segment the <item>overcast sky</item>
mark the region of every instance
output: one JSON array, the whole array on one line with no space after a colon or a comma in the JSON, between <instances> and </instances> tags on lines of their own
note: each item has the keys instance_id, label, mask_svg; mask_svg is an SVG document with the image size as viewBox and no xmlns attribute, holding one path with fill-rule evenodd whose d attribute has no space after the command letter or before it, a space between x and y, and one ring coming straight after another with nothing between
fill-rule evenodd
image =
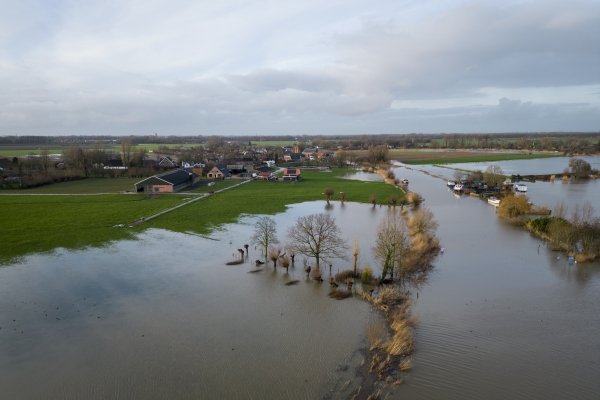
<instances>
[{"instance_id":1,"label":"overcast sky","mask_svg":"<svg viewBox=\"0 0 600 400\"><path fill-rule=\"evenodd\" d=\"M0 0L0 135L51 134L327 134L451 132L600 131L600 0L479 1L425 0L360 1L356 0L246 1L128 0Z\"/></svg>"}]
</instances>

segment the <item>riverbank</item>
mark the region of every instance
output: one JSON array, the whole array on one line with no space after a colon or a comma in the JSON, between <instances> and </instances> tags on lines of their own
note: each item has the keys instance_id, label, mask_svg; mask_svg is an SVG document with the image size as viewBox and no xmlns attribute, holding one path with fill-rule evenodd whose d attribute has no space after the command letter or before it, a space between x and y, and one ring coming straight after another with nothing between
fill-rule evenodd
<instances>
[{"instance_id":1,"label":"riverbank","mask_svg":"<svg viewBox=\"0 0 600 400\"><path fill-rule=\"evenodd\" d=\"M537 237L547 242L554 251L562 251L579 263L583 263L592 262L600 258L600 221L596 220L583 220L578 223L574 223L563 218L555 217L544 217L540 218L527 220L524 224L526 229Z\"/></svg>"}]
</instances>

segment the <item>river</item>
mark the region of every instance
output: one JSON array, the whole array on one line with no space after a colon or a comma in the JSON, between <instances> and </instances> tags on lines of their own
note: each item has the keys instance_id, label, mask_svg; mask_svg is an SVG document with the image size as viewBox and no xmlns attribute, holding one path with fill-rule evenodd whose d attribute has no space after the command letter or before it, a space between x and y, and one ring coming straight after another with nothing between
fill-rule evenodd
<instances>
[{"instance_id":1,"label":"river","mask_svg":"<svg viewBox=\"0 0 600 400\"><path fill-rule=\"evenodd\" d=\"M305 280L301 257L289 273L268 267L261 273L247 274L259 252L251 246L248 261L240 266L226 266L251 235L254 216L243 217L239 223L224 226L212 234L212 239L160 230L148 230L135 240L118 241L103 248L72 250L58 249L49 254L33 254L0 269L0 385L6 398L25 399L50 398L183 398L345 398L348 393L330 392L350 379L361 384L356 372L363 361L367 324L380 318L365 302L355 298L339 301L328 298L328 286ZM527 233L496 218L494 208L472 197L454 198L442 181L417 171L398 168L395 176L410 179L410 188L424 195L439 224L438 235L446 251L437 260L427 284L415 293L414 311L418 319L413 370L406 376L404 385L393 388L390 398L415 399L596 399L600 390L600 264L569 266L561 255L550 251ZM275 217L281 240L298 216L325 211L335 216L349 244L359 241L361 265L374 264L370 250L378 222L386 216L387 207L334 202L329 210L319 201L294 205ZM349 261L334 261L333 272L351 266ZM295 286L284 286L291 278L301 281Z\"/></svg>"}]
</instances>

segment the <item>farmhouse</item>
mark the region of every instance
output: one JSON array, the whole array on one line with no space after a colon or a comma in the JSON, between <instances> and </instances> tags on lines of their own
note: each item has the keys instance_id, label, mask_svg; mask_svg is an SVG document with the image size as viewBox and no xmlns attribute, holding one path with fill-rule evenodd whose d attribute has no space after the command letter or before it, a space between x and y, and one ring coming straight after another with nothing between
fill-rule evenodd
<instances>
[{"instance_id":1,"label":"farmhouse","mask_svg":"<svg viewBox=\"0 0 600 400\"><path fill-rule=\"evenodd\" d=\"M230 172L226 167L222 166L214 166L207 174L207 178L212 179L223 179L232 176Z\"/></svg>"},{"instance_id":2,"label":"farmhouse","mask_svg":"<svg viewBox=\"0 0 600 400\"><path fill-rule=\"evenodd\" d=\"M286 181L296 181L300 180L301 176L301 170L298 168L294 168L288 167L290 168L285 168L283 174L283 180Z\"/></svg>"},{"instance_id":3,"label":"farmhouse","mask_svg":"<svg viewBox=\"0 0 600 400\"><path fill-rule=\"evenodd\" d=\"M199 176L193 173L181 169L177 169L161 174L152 176L136 183L135 188L135 192L154 193L169 193L176 192L191 186L199 180Z\"/></svg>"}]
</instances>

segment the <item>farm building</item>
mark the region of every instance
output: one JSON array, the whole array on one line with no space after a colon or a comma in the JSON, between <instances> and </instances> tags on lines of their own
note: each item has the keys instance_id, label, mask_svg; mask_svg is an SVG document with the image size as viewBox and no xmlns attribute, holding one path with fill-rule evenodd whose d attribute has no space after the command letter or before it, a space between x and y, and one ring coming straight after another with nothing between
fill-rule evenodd
<instances>
[{"instance_id":1,"label":"farm building","mask_svg":"<svg viewBox=\"0 0 600 400\"><path fill-rule=\"evenodd\" d=\"M226 167L222 166L214 166L207 174L207 178L212 179L223 179L229 177L231 177L231 173Z\"/></svg>"},{"instance_id":2,"label":"farm building","mask_svg":"<svg viewBox=\"0 0 600 400\"><path fill-rule=\"evenodd\" d=\"M300 180L301 176L301 170L298 168L294 168L290 167L288 168L284 168L283 176L283 180L286 181L296 181Z\"/></svg>"},{"instance_id":3,"label":"farm building","mask_svg":"<svg viewBox=\"0 0 600 400\"><path fill-rule=\"evenodd\" d=\"M176 192L191 186L199 180L199 176L191 172L181 169L177 169L161 174L152 176L141 181L135 184L135 192L156 193L169 193Z\"/></svg>"}]
</instances>

